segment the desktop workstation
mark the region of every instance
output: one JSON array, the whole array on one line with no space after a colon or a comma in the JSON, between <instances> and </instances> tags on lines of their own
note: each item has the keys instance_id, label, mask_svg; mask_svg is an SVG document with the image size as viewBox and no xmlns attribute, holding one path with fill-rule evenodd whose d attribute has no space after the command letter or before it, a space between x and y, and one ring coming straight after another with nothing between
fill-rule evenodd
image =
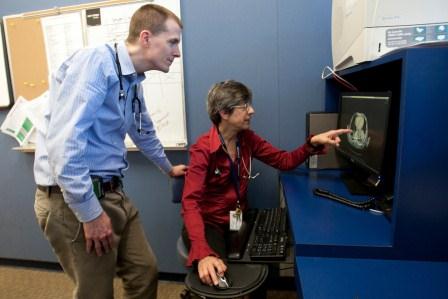
<instances>
[{"instance_id":1,"label":"desktop workstation","mask_svg":"<svg viewBox=\"0 0 448 299\"><path fill-rule=\"evenodd\" d=\"M318 196L313 192L317 188L326 190L355 202L366 201L366 196L353 194L344 182L342 174L355 171L360 163L352 164L346 170L309 170L301 169L281 175L281 181L290 217L295 246L296 266L296 283L305 298L350 298L354 297L369 298L389 297L394 298L423 297L442 298L448 294L448 289L443 279L448 272L446 232L448 228L447 205L443 188L446 175L445 150L448 146L446 139L440 137L446 127L447 95L445 86L448 52L448 47L422 47L402 50L374 61L341 72L343 76L360 89L378 92L391 91L386 144L379 175L382 175L383 188L368 195L376 197L387 196L390 205L379 207L380 212L354 208L336 201ZM327 79L327 109L336 111L339 99L344 103L344 96L332 80ZM381 136L372 125L371 139ZM380 147L376 147L376 157L381 157ZM345 152L343 156L350 156Z\"/></svg>"},{"instance_id":2,"label":"desktop workstation","mask_svg":"<svg viewBox=\"0 0 448 299\"><path fill-rule=\"evenodd\" d=\"M444 278L448 272L447 240L448 210L444 188L446 177L445 151L448 143L442 136L447 125L446 115L448 98L446 90L448 47L445 42L446 18L442 10L429 14L430 7L423 8L417 16L411 3L404 9L398 9L398 3L389 5L384 1L333 1L332 48L334 69L339 70L326 77L325 98L325 113L339 113L338 126L351 128L353 132L344 137L336 156L345 165L339 169L303 169L281 174L280 179L290 218L295 247L296 287L303 298L415 298L420 297L445 298L448 291ZM376 97L376 107L368 101ZM447 5L434 2L432 7ZM422 40L430 43L418 45Z\"/></svg>"}]
</instances>

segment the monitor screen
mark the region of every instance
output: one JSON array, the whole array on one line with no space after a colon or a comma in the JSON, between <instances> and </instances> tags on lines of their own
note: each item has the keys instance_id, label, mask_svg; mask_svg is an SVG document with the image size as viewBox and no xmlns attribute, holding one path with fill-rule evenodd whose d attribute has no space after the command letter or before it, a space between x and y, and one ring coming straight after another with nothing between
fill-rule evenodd
<instances>
[{"instance_id":1,"label":"monitor screen","mask_svg":"<svg viewBox=\"0 0 448 299\"><path fill-rule=\"evenodd\" d=\"M342 93L340 100L340 110L338 120L338 128L349 128L353 132L341 136L341 142L337 152L343 156L351 163L355 166L361 168L370 175L375 175L379 178L381 174L387 136L389 112L390 108L391 92L385 92L381 93L375 92L366 92L362 93Z\"/></svg>"}]
</instances>

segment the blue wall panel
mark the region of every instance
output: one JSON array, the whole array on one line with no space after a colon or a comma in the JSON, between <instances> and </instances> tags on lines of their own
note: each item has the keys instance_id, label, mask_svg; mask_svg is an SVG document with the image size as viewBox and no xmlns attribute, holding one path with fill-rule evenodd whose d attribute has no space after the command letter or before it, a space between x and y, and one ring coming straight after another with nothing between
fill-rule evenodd
<instances>
[{"instance_id":1,"label":"blue wall panel","mask_svg":"<svg viewBox=\"0 0 448 299\"><path fill-rule=\"evenodd\" d=\"M280 146L290 149L294 148L298 142L303 142L305 138L306 113L310 111L324 111L325 83L321 78L321 73L324 66L332 64L331 55L331 0L323 0L307 1L301 0L299 1L279 1L279 30L278 34L279 52L278 71L280 108L279 112L280 128L279 136Z\"/></svg>"}]
</instances>

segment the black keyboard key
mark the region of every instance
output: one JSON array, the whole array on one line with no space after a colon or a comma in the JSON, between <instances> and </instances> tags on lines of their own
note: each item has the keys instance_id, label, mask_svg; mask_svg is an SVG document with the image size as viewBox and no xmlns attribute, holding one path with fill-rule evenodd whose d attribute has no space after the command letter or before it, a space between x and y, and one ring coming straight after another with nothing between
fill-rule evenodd
<instances>
[{"instance_id":1,"label":"black keyboard key","mask_svg":"<svg viewBox=\"0 0 448 299\"><path fill-rule=\"evenodd\" d=\"M287 218L286 209L282 208L277 208L275 209L265 209L259 211L254 230L255 235L250 245L249 255L252 260L281 260L286 258L286 252L287 234L286 230Z\"/></svg>"}]
</instances>

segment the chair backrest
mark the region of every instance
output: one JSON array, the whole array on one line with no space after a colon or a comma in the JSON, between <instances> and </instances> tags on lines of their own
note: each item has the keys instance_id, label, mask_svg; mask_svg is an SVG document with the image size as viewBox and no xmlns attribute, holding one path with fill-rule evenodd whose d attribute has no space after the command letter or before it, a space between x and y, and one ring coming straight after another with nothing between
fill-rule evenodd
<instances>
[{"instance_id":1,"label":"chair backrest","mask_svg":"<svg viewBox=\"0 0 448 299\"><path fill-rule=\"evenodd\" d=\"M172 198L172 202L175 203L181 203L183 190L184 186L185 178L185 176L177 176L179 177L175 177L171 178L171 184Z\"/></svg>"}]
</instances>

